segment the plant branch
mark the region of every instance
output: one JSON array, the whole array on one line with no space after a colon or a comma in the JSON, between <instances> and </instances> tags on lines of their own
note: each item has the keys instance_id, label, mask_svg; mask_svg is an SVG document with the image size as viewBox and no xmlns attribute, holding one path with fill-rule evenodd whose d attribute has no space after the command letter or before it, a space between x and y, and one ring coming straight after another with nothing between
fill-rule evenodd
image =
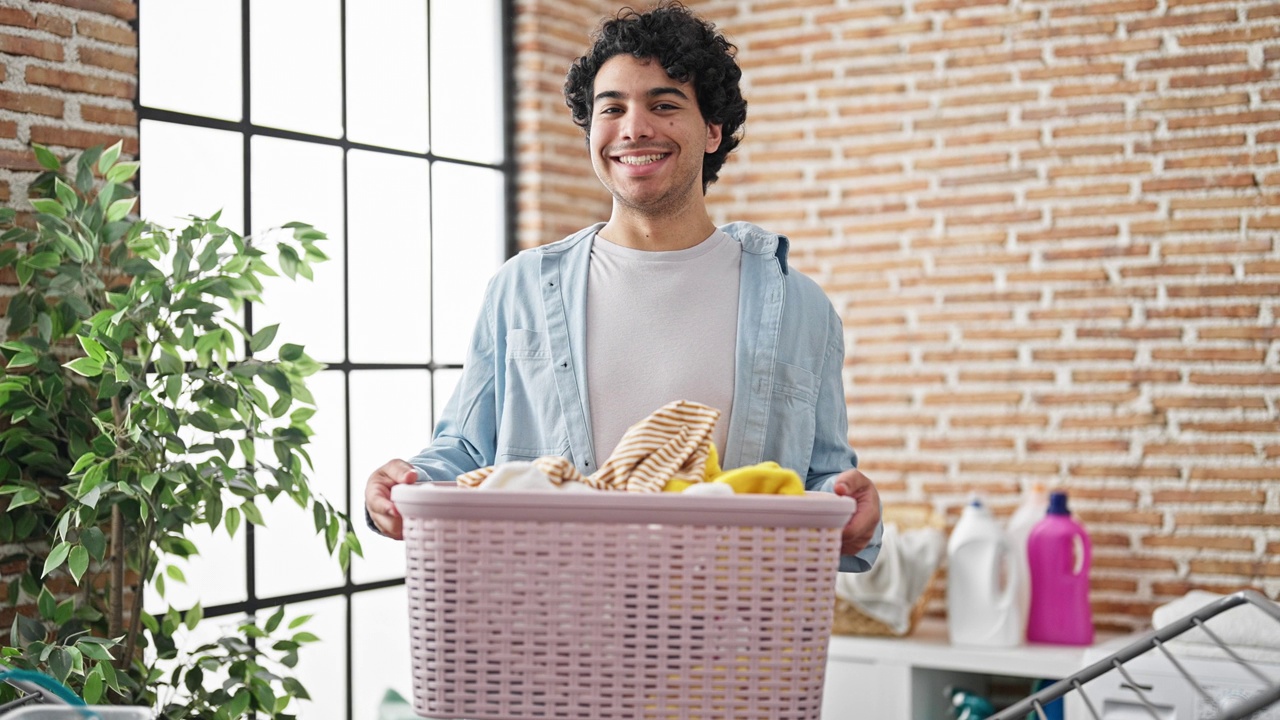
<instances>
[{"instance_id":1,"label":"plant branch","mask_svg":"<svg viewBox=\"0 0 1280 720\"><path fill-rule=\"evenodd\" d=\"M133 588L132 608L129 620L129 628L126 638L125 652L120 660L120 668L125 669L131 663L137 647L137 637L140 631L143 596L143 588L149 575L151 558L152 554L151 549L155 528L155 520L156 516L153 511L148 517L140 546L140 563L138 579Z\"/></svg>"},{"instance_id":2,"label":"plant branch","mask_svg":"<svg viewBox=\"0 0 1280 720\"><path fill-rule=\"evenodd\" d=\"M110 588L108 638L120 637L124 624L124 615L123 600L125 568L124 523L118 503L112 505L111 520L111 545Z\"/></svg>"}]
</instances>

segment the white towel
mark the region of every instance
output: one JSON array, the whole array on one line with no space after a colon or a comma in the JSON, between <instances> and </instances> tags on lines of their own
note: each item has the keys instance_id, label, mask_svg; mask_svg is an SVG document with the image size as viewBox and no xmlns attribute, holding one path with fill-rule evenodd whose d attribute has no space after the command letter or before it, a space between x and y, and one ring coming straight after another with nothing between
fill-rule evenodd
<instances>
[{"instance_id":1,"label":"white towel","mask_svg":"<svg viewBox=\"0 0 1280 720\"><path fill-rule=\"evenodd\" d=\"M1280 622L1262 610L1248 603L1223 611L1204 622L1205 626L1241 657L1247 660L1263 662L1280 662ZM1224 595L1193 589L1181 598L1156 608L1152 617L1153 628L1158 629L1176 621L1225 596ZM1169 644L1190 655L1224 658L1230 657L1201 628L1192 628L1174 638Z\"/></svg>"},{"instance_id":2,"label":"white towel","mask_svg":"<svg viewBox=\"0 0 1280 720\"><path fill-rule=\"evenodd\" d=\"M945 554L945 537L938 528L919 528L900 532L895 523L885 523L880 554L874 566L866 573L837 573L836 594L870 617L883 623L898 635L905 634L910 627L910 613Z\"/></svg>"},{"instance_id":3,"label":"white towel","mask_svg":"<svg viewBox=\"0 0 1280 720\"><path fill-rule=\"evenodd\" d=\"M560 491L571 492L577 491L596 492L583 482L569 480L556 484L552 477L538 465L538 461L511 461L493 467L491 471L476 488L480 490Z\"/></svg>"}]
</instances>

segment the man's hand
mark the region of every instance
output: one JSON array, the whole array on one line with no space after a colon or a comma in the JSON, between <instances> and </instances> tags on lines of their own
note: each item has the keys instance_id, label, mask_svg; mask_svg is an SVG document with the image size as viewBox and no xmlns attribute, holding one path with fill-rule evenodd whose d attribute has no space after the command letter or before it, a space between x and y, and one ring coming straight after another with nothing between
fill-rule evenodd
<instances>
[{"instance_id":1,"label":"man's hand","mask_svg":"<svg viewBox=\"0 0 1280 720\"><path fill-rule=\"evenodd\" d=\"M391 488L397 484L414 484L418 477L416 469L404 460L390 460L373 473L368 479L365 495L366 507L374 523L385 536L398 540L403 539L402 531L403 521L390 498Z\"/></svg>"},{"instance_id":2,"label":"man's hand","mask_svg":"<svg viewBox=\"0 0 1280 720\"><path fill-rule=\"evenodd\" d=\"M858 470L852 469L842 473L835 478L833 490L836 495L854 498L856 502L856 509L848 524L843 528L841 536L841 555L853 555L864 549L872 540L881 518L881 507L878 492L872 482Z\"/></svg>"}]
</instances>

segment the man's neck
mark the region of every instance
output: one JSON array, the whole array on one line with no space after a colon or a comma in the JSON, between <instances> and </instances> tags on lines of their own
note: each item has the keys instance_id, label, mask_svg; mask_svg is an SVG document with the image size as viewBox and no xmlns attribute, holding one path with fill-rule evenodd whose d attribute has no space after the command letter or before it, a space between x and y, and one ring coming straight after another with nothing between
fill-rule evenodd
<instances>
[{"instance_id":1,"label":"man's neck","mask_svg":"<svg viewBox=\"0 0 1280 720\"><path fill-rule=\"evenodd\" d=\"M676 214L653 215L641 213L621 206L615 201L610 219L598 234L610 242L621 246L648 251L667 251L682 250L697 245L709 237L716 229L703 205L699 204Z\"/></svg>"}]
</instances>

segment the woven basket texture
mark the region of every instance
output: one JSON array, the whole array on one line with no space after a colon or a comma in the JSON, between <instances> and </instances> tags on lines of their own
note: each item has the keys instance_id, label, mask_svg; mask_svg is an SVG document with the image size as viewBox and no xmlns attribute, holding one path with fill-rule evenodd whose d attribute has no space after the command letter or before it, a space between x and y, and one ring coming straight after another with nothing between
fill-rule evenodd
<instances>
[{"instance_id":1,"label":"woven basket texture","mask_svg":"<svg viewBox=\"0 0 1280 720\"><path fill-rule=\"evenodd\" d=\"M597 720L649 718L816 720L820 718L840 529L405 518L415 710L425 717L485 719L566 718Z\"/></svg>"}]
</instances>

